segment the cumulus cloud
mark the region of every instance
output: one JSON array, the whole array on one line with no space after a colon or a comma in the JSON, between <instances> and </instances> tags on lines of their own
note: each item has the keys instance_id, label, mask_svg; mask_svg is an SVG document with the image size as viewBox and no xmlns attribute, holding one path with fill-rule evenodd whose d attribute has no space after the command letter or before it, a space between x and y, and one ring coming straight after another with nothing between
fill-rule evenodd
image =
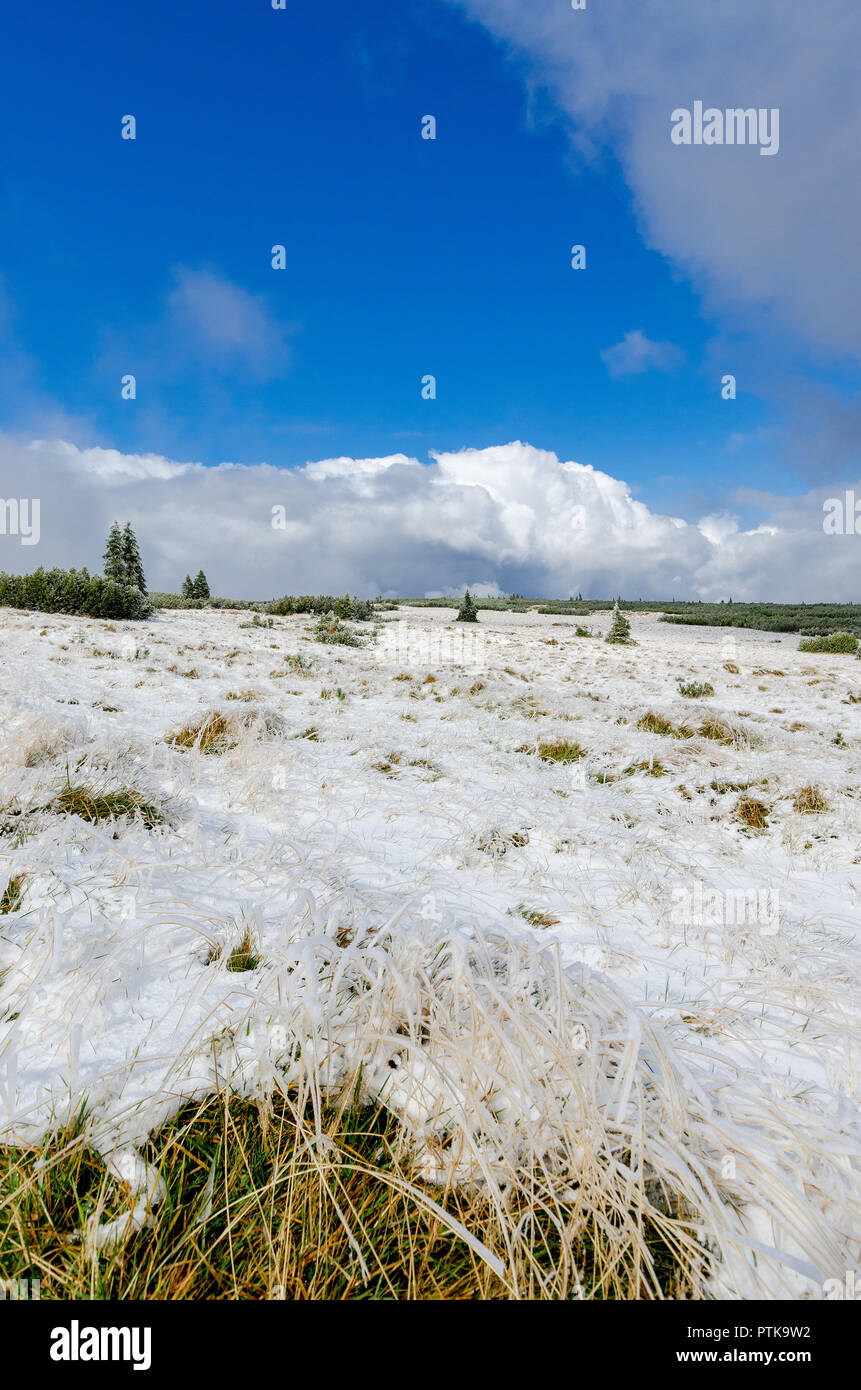
<instances>
[{"instance_id":1,"label":"cumulus cloud","mask_svg":"<svg viewBox=\"0 0 861 1390\"><path fill-rule=\"evenodd\" d=\"M105 535L112 519L130 519L138 532L152 588L176 589L187 571L204 567L215 592L231 597L269 597L286 591L408 595L513 592L560 598L580 590L587 596L673 597L807 599L856 597L861 536L826 536L822 530L824 492L777 499L761 493L740 499L764 512L762 523L745 531L731 514L705 516L696 524L652 511L634 497L623 480L524 443L432 454L428 464L402 454L376 459L323 459L292 470L225 463L217 467L58 442L23 442L0 436L0 497L41 499L41 538L38 546L23 546L15 535L0 536L0 567L17 572L43 564L100 566Z\"/></svg>"},{"instance_id":2,"label":"cumulus cloud","mask_svg":"<svg viewBox=\"0 0 861 1390\"><path fill-rule=\"evenodd\" d=\"M684 359L684 354L680 348L669 342L654 341L647 338L641 330L634 330L625 334L622 341L602 351L601 356L611 376L622 377L641 374L652 368L666 372L674 370Z\"/></svg>"}]
</instances>

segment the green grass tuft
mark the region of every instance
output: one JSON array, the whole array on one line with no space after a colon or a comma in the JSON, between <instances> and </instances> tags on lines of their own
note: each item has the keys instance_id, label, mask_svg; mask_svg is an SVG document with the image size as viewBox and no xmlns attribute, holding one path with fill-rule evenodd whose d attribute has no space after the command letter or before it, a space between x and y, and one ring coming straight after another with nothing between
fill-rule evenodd
<instances>
[{"instance_id":1,"label":"green grass tuft","mask_svg":"<svg viewBox=\"0 0 861 1390\"><path fill-rule=\"evenodd\" d=\"M0 913L5 914L16 911L20 908L23 900L23 876L17 875L10 878L0 900Z\"/></svg>"},{"instance_id":2,"label":"green grass tuft","mask_svg":"<svg viewBox=\"0 0 861 1390\"><path fill-rule=\"evenodd\" d=\"M84 784L67 783L51 804L50 809L64 814L77 816L90 824L127 817L141 820L148 830L166 823L167 818L162 808L134 788L125 788L113 791L100 792Z\"/></svg>"},{"instance_id":3,"label":"green grass tuft","mask_svg":"<svg viewBox=\"0 0 861 1390\"><path fill-rule=\"evenodd\" d=\"M539 742L537 751L540 758L545 761L567 764L581 761L587 756L587 752L578 742L563 740Z\"/></svg>"}]
</instances>

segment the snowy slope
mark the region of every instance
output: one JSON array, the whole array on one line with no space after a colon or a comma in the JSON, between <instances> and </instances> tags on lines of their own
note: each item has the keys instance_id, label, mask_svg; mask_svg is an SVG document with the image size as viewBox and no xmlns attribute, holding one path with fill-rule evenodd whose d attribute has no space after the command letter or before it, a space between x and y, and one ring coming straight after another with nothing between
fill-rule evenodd
<instances>
[{"instance_id":1,"label":"snowy slope","mask_svg":"<svg viewBox=\"0 0 861 1390\"><path fill-rule=\"evenodd\" d=\"M647 614L632 617L635 648L574 636L574 621L535 614L487 613L468 631L445 609L400 609L367 650L320 646L302 616L251 629L245 613L165 612L145 624L124 624L2 611L0 881L23 876L23 902L0 920L0 1140L33 1143L85 1102L104 1154L124 1152L187 1098L224 1082L253 1089L298 1065L292 1041L300 1034L323 1083L335 1084L362 1058L369 1086L424 1133L440 1119L439 1077L422 1080L428 1059L392 1051L392 978L418 1009L442 941L491 941L488 982L506 957L505 988L531 1009L537 974L569 973L536 1007L574 1010L564 1056L547 1060L542 1095L573 1083L569 1053L585 1052L593 1114L631 1127L635 1106L657 1167L665 1134L703 1170L738 1242L724 1250L725 1276L711 1287L718 1296L821 1296L822 1282L857 1266L858 921L861 908L861 666L850 657L799 654L797 637L670 626ZM164 808L165 825L90 823L46 809L67 780L107 788L134 787ZM525 1071L498 1082L505 1099L475 1130L501 1149L521 1143L524 1125L572 1134L571 1109L542 1112ZM215 709L236 718L235 746L216 756L171 746L165 735ZM710 713L732 725L736 739L670 738L635 727L649 710L695 728ZM750 831L732 816L742 785L769 808L767 828ZM543 762L536 745L559 739L578 742L586 755L580 764ZM224 963L247 932L260 959L254 971L231 973ZM806 815L793 808L794 793L815 784L829 809ZM711 682L715 695L698 701L680 697L675 678ZM373 984L343 983L343 970L372 972ZM445 984L456 1017L463 980ZM427 1147L428 1175L446 1174ZM588 622L606 632L609 614Z\"/></svg>"}]
</instances>

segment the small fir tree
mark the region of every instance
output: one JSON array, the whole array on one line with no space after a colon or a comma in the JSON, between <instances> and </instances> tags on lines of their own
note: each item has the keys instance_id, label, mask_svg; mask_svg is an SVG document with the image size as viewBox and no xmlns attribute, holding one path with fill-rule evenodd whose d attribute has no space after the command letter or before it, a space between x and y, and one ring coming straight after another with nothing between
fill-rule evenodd
<instances>
[{"instance_id":1,"label":"small fir tree","mask_svg":"<svg viewBox=\"0 0 861 1390\"><path fill-rule=\"evenodd\" d=\"M631 638L629 620L620 609L618 601L614 604L612 625L605 640L609 643L633 645L635 640Z\"/></svg>"},{"instance_id":2,"label":"small fir tree","mask_svg":"<svg viewBox=\"0 0 861 1390\"><path fill-rule=\"evenodd\" d=\"M116 519L111 526L107 540L104 556L104 577L118 583L123 583L125 579L125 565L123 539L123 534Z\"/></svg>"},{"instance_id":3,"label":"small fir tree","mask_svg":"<svg viewBox=\"0 0 861 1390\"><path fill-rule=\"evenodd\" d=\"M468 589L465 592L461 605L457 615L457 621L468 622L478 622L478 611Z\"/></svg>"},{"instance_id":4,"label":"small fir tree","mask_svg":"<svg viewBox=\"0 0 861 1390\"><path fill-rule=\"evenodd\" d=\"M181 596L186 599L190 599L194 597L194 584L189 574L187 574L183 582L181 590Z\"/></svg>"},{"instance_id":5,"label":"small fir tree","mask_svg":"<svg viewBox=\"0 0 861 1390\"><path fill-rule=\"evenodd\" d=\"M147 588L140 554L136 537L130 522L127 521L122 534L124 576L122 582L138 588L142 594L146 594Z\"/></svg>"},{"instance_id":6,"label":"small fir tree","mask_svg":"<svg viewBox=\"0 0 861 1390\"><path fill-rule=\"evenodd\" d=\"M193 581L193 597L204 600L210 598L210 589L205 574L201 568Z\"/></svg>"}]
</instances>

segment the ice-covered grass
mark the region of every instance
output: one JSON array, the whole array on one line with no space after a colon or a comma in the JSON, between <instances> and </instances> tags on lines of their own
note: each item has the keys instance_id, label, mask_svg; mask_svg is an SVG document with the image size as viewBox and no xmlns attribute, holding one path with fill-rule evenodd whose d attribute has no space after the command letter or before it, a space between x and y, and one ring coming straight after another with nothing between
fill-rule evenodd
<instances>
[{"instance_id":1,"label":"ice-covered grass","mask_svg":"<svg viewBox=\"0 0 861 1390\"><path fill-rule=\"evenodd\" d=\"M635 648L577 641L575 623L536 614L486 613L466 637L444 608L396 613L372 646L321 645L303 616L242 630L240 613L169 611L146 623L120 624L3 611L2 762L0 781L0 1134L19 1174L28 1148L50 1164L54 1135L83 1116L79 1139L129 1191L124 1217L95 1200L68 1217L94 1259L148 1238L165 1193L154 1152L184 1106L215 1096L291 1109L294 1148L320 1165L328 1119L345 1100L397 1126L398 1176L380 1179L434 1219L503 1296L655 1296L674 1290L721 1297L821 1297L822 1283L858 1266L857 930L861 850L858 666L850 655L804 656L792 637L677 627L634 615ZM374 1241L348 1203L336 1212L359 1287L372 1287ZM763 825L738 812L743 798L767 808ZM698 711L679 684L714 689ZM0 1189L0 1232L19 1189Z\"/></svg>"}]
</instances>

